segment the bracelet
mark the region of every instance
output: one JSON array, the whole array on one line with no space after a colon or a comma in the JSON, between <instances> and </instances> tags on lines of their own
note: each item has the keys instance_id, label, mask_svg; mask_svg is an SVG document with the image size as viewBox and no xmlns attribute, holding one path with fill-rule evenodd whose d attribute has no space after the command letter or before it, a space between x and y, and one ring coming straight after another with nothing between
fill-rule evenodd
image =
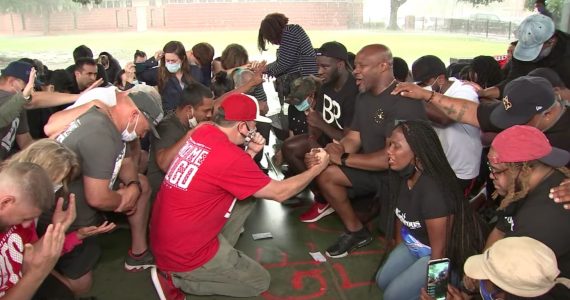
<instances>
[{"instance_id":1,"label":"bracelet","mask_svg":"<svg viewBox=\"0 0 570 300\"><path fill-rule=\"evenodd\" d=\"M431 93L430 97L426 100L425 101L426 103L430 103L433 99L435 95L435 91L432 90Z\"/></svg>"},{"instance_id":2,"label":"bracelet","mask_svg":"<svg viewBox=\"0 0 570 300\"><path fill-rule=\"evenodd\" d=\"M133 184L136 184L138 188L140 194L142 194L142 186L140 181L136 180L133 180L126 184L126 187L128 187Z\"/></svg>"}]
</instances>

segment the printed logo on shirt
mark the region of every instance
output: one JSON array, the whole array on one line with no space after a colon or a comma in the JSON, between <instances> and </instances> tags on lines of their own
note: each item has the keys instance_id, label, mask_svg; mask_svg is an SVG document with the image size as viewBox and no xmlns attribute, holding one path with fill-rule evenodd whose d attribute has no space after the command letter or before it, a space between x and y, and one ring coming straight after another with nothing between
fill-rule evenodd
<instances>
[{"instance_id":1,"label":"printed logo on shirt","mask_svg":"<svg viewBox=\"0 0 570 300\"><path fill-rule=\"evenodd\" d=\"M76 119L69 124L65 130L56 137L56 141L60 142L58 143L63 143L63 142L73 131L81 126L81 121L78 119Z\"/></svg>"},{"instance_id":2,"label":"printed logo on shirt","mask_svg":"<svg viewBox=\"0 0 570 300\"><path fill-rule=\"evenodd\" d=\"M510 217L505 217L505 221L510 225L510 230L511 232L514 231L514 226L515 226L513 218L509 216Z\"/></svg>"},{"instance_id":3,"label":"printed logo on shirt","mask_svg":"<svg viewBox=\"0 0 570 300\"><path fill-rule=\"evenodd\" d=\"M0 272L1 276L0 293L0 297L4 296L8 289L16 284L22 276L21 272L21 268L23 261L24 244L22 238L18 233L14 232L16 227L12 227L3 237L0 241Z\"/></svg>"},{"instance_id":4,"label":"printed logo on shirt","mask_svg":"<svg viewBox=\"0 0 570 300\"><path fill-rule=\"evenodd\" d=\"M11 148L14 143L16 135L16 133L20 123L20 119L18 118L17 118L12 121L12 122L10 130L7 133L2 139L2 146L8 153L11 149Z\"/></svg>"},{"instance_id":5,"label":"printed logo on shirt","mask_svg":"<svg viewBox=\"0 0 570 300\"><path fill-rule=\"evenodd\" d=\"M112 190L115 182L118 177L126 151L126 145L127 144L123 143L123 148L121 152L117 157L116 160L113 172L109 185L109 189Z\"/></svg>"},{"instance_id":6,"label":"printed logo on shirt","mask_svg":"<svg viewBox=\"0 0 570 300\"><path fill-rule=\"evenodd\" d=\"M323 120L328 124L336 123L339 129L344 129L338 121L341 116L341 107L339 103L331 98L331 97L325 94L324 97L323 108L322 117L323 115Z\"/></svg>"},{"instance_id":7,"label":"printed logo on shirt","mask_svg":"<svg viewBox=\"0 0 570 300\"><path fill-rule=\"evenodd\" d=\"M406 213L400 211L398 207L397 209L396 207L395 212L396 215L402 223L410 229L413 229L411 230L422 228L421 223L418 221L407 221L406 218Z\"/></svg>"},{"instance_id":8,"label":"printed logo on shirt","mask_svg":"<svg viewBox=\"0 0 570 300\"><path fill-rule=\"evenodd\" d=\"M210 148L200 143L196 143L193 139L189 139L177 155L177 156L171 165L165 177L166 182L171 185L185 191L187 190L193 178L208 155L210 151Z\"/></svg>"}]
</instances>

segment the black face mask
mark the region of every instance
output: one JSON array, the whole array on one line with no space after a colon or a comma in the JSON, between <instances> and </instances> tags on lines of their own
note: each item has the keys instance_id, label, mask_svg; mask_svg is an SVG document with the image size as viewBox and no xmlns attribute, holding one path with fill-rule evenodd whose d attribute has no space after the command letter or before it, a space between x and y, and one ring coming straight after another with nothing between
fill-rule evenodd
<instances>
[{"instance_id":1,"label":"black face mask","mask_svg":"<svg viewBox=\"0 0 570 300\"><path fill-rule=\"evenodd\" d=\"M415 166L411 163L408 164L408 165L401 170L397 171L397 172L400 176L401 177L406 180L413 176L415 172Z\"/></svg>"}]
</instances>

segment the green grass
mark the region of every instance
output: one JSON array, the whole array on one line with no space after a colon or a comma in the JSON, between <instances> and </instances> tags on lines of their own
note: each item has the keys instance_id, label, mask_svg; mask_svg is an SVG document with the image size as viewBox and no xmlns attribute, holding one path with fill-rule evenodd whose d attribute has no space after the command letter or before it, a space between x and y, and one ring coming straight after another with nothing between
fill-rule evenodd
<instances>
[{"instance_id":1,"label":"green grass","mask_svg":"<svg viewBox=\"0 0 570 300\"><path fill-rule=\"evenodd\" d=\"M102 51L108 51L119 59L122 64L131 59L136 48L145 51L150 55L155 51L162 48L165 43L171 40L181 41L189 49L196 43L206 41L213 45L216 50L216 55L220 55L224 47L231 43L238 43L243 45L254 59L260 57L257 48L257 31L225 31L179 32L175 31L165 32L152 31L143 33L131 32L107 33L87 33L64 35L38 36L0 36L0 53L8 60L25 56L40 59L52 68L70 65L72 49L81 44L89 45L96 54ZM356 53L362 46L374 43L381 43L390 47L394 55L404 58L410 65L417 58L426 54L433 54L438 56L448 64L450 58L471 58L478 55L500 55L505 53L509 41L502 39L486 39L482 37L459 35L452 35L361 30L345 30L341 31L307 31L315 47L319 46L324 42L335 40L341 42L347 46L348 50ZM273 48L268 51L268 56L273 56L275 52Z\"/></svg>"}]
</instances>

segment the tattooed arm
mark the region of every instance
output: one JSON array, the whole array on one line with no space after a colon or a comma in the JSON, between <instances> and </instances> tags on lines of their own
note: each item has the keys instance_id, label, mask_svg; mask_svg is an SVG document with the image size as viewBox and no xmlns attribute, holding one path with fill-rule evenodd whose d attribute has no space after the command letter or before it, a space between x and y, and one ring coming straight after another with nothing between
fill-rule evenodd
<instances>
[{"instance_id":1,"label":"tattooed arm","mask_svg":"<svg viewBox=\"0 0 570 300\"><path fill-rule=\"evenodd\" d=\"M477 112L478 104L468 100L449 97L439 93L433 93L418 86L412 83L399 83L393 91L392 94L397 94L414 99L421 100L431 103L444 113L448 117L454 121L474 126L479 128L480 126L477 117Z\"/></svg>"}]
</instances>

